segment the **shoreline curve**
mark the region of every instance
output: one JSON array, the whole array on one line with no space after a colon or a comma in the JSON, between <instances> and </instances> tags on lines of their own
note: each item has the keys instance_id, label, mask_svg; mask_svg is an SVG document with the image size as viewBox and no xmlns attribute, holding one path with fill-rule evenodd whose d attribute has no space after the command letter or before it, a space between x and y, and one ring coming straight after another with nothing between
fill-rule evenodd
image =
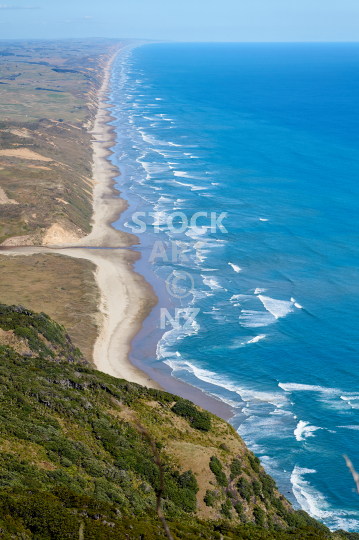
<instances>
[{"instance_id":1,"label":"shoreline curve","mask_svg":"<svg viewBox=\"0 0 359 540\"><path fill-rule=\"evenodd\" d=\"M108 157L114 153L111 149L116 138L115 128L108 124L115 119L111 115L111 105L105 102L110 90L110 81L112 65L116 57L124 49L121 48L112 56L104 70L104 79L98 94L98 107L92 132L93 138L93 178L95 185L93 192L93 205L92 230L89 235L73 243L65 243L42 246L0 247L0 252L8 255L29 254L50 252L92 261L97 267L95 278L101 294L99 312L102 318L102 325L94 347L93 362L96 368L105 373L151 388L166 390L160 383L130 361L133 340L141 330L144 322L152 310L158 303L158 298L153 288L142 275L135 271L134 264L141 256L140 252L130 249L140 243L138 237L129 233L115 229L112 225L128 207L127 201L120 197L121 193L115 187L115 178L120 175L119 169L109 161ZM233 415L231 407L223 402L207 394L200 389L171 377L158 373L158 379L165 384L168 390L194 402L222 418L228 421ZM155 376L154 370L149 370Z\"/></svg>"}]
</instances>

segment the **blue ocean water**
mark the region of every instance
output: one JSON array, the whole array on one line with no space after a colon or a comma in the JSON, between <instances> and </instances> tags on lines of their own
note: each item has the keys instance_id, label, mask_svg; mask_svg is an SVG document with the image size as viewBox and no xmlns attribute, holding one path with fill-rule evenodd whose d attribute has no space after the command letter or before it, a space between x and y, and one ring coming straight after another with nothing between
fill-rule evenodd
<instances>
[{"instance_id":1,"label":"blue ocean water","mask_svg":"<svg viewBox=\"0 0 359 540\"><path fill-rule=\"evenodd\" d=\"M144 361L159 372L166 371L231 405L236 414L231 421L250 448L255 451L289 500L331 527L359 531L359 499L342 456L346 452L359 469L359 371L358 367L359 249L359 164L357 151L359 139L359 44L148 44L124 49L113 66L111 101L117 140L112 159L122 172L117 184L131 205L115 226L139 235L142 258L136 269L144 272L159 294L160 303L151 315L151 338L158 340L157 354L148 354ZM163 307L175 319L175 308L179 309L181 326L169 322L160 330ZM211 213L226 213L222 230L211 221ZM197 228L190 226L191 217L198 212L208 213L198 217ZM146 223L146 230L141 233L140 222ZM187 317L198 309L194 321ZM146 339L137 350L146 350Z\"/></svg>"}]
</instances>

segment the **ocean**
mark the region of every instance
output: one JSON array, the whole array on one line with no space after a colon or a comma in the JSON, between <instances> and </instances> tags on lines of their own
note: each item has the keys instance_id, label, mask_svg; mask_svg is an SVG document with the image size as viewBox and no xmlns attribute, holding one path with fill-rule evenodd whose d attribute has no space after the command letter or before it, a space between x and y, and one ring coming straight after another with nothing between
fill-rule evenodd
<instances>
[{"instance_id":1,"label":"ocean","mask_svg":"<svg viewBox=\"0 0 359 540\"><path fill-rule=\"evenodd\" d=\"M346 453L359 470L359 338L358 319L359 297L359 155L359 44L227 44L151 43L123 49L113 65L109 101L117 135L112 161L122 172L117 185L130 206L114 226L139 236L141 257L136 267L155 288L160 302L145 324L147 331L134 345L133 357L148 367L194 386L230 405L235 413L230 421L276 481L280 489L290 501L330 527L359 532L359 497L342 455Z\"/></svg>"}]
</instances>

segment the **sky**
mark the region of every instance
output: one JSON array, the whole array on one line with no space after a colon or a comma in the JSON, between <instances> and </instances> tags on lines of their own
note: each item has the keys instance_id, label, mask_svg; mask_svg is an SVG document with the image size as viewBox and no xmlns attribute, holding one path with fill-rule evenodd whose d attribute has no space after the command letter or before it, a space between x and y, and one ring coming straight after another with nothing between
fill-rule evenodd
<instances>
[{"instance_id":1,"label":"sky","mask_svg":"<svg viewBox=\"0 0 359 540\"><path fill-rule=\"evenodd\" d=\"M310 42L359 41L359 0L7 0L6 4L0 4L0 39L61 38L101 37L185 41L277 42L298 41Z\"/></svg>"}]
</instances>

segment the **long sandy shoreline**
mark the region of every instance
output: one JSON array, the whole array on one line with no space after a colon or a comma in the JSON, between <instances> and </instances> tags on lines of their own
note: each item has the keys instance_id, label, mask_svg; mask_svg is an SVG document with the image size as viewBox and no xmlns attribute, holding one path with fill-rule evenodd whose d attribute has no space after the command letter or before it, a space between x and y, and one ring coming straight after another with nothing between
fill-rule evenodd
<instances>
[{"instance_id":1,"label":"long sandy shoreline","mask_svg":"<svg viewBox=\"0 0 359 540\"><path fill-rule=\"evenodd\" d=\"M149 387L161 389L161 385L152 379L143 371L132 364L129 360L132 340L140 330L143 322L158 301L155 292L142 276L134 272L133 265L141 255L129 249L122 249L139 243L137 236L115 230L111 225L127 207L126 201L120 198L114 187L114 178L119 174L107 158L112 154L110 149L113 145L116 135L113 128L108 124L112 119L109 110L109 105L105 103L108 95L112 64L119 51L117 51L109 61L105 69L103 83L98 94L98 108L92 133L93 137L93 178L95 185L93 192L93 225L91 233L76 243L51 245L44 247L37 246L5 248L0 252L10 256L49 252L90 260L97 266L96 279L101 295L99 310L102 317L102 326L94 348L93 361L97 369L114 376Z\"/></svg>"},{"instance_id":2,"label":"long sandy shoreline","mask_svg":"<svg viewBox=\"0 0 359 540\"><path fill-rule=\"evenodd\" d=\"M152 388L163 389L161 385L142 370L131 363L129 359L132 341L140 331L145 320L158 302L155 291L143 276L134 271L134 263L142 256L129 247L140 243L135 235L116 230L112 225L128 206L126 201L119 197L119 193L114 187L114 179L121 173L108 159L116 137L115 129L108 124L114 119L110 112L110 105L106 102L109 91L112 63L121 49L115 53L106 66L103 83L98 94L98 108L92 133L93 137L93 178L95 185L93 192L93 225L91 233L76 243L41 246L2 248L1 252L9 256L52 252L80 259L90 260L98 267L95 276L101 295L99 309L102 319L102 326L94 347L93 361L96 368L105 373ZM159 374L159 378L170 391L193 401L227 420L232 416L231 407L205 394L200 390L169 377Z\"/></svg>"}]
</instances>

